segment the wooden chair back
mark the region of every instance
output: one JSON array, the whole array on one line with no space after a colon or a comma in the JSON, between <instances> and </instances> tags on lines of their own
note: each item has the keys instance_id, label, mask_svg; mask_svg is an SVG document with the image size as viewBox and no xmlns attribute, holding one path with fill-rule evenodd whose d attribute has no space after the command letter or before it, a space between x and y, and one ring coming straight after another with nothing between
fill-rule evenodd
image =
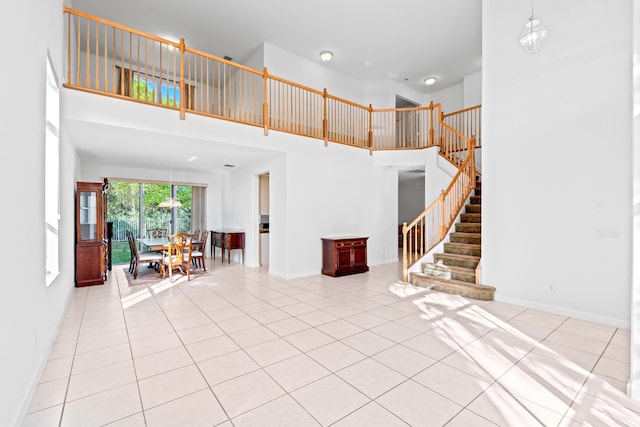
<instances>
[{"instance_id":1,"label":"wooden chair back","mask_svg":"<svg viewBox=\"0 0 640 427\"><path fill-rule=\"evenodd\" d=\"M192 253L192 242L194 239L194 235L186 233L175 233L177 234L168 235L168 245L163 257L163 263L165 268L168 269L169 277L172 278L172 273L174 269L178 269L190 279L190 269ZM163 270L163 277L164 275L164 269Z\"/></svg>"},{"instance_id":2,"label":"wooden chair back","mask_svg":"<svg viewBox=\"0 0 640 427\"><path fill-rule=\"evenodd\" d=\"M151 228L153 229L148 229L146 232L147 238L160 238L164 237L168 235L168 230L165 228Z\"/></svg>"}]
</instances>

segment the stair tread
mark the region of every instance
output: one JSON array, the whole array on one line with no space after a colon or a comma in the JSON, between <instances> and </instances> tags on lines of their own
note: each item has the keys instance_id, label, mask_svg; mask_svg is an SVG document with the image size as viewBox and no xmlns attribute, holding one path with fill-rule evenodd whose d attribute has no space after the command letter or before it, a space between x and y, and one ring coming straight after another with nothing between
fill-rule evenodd
<instances>
[{"instance_id":1,"label":"stair tread","mask_svg":"<svg viewBox=\"0 0 640 427\"><path fill-rule=\"evenodd\" d=\"M456 266L442 265L444 266L451 270L452 272L467 273L471 273L475 274L475 269L462 267Z\"/></svg>"},{"instance_id":2,"label":"stair tread","mask_svg":"<svg viewBox=\"0 0 640 427\"><path fill-rule=\"evenodd\" d=\"M458 280L454 279L447 279L435 276L432 276L417 272L414 272L411 274L421 279L425 279L434 282L452 284L468 287L467 286L479 287L484 286L486 287L486 285L480 285L473 283Z\"/></svg>"},{"instance_id":3,"label":"stair tread","mask_svg":"<svg viewBox=\"0 0 640 427\"><path fill-rule=\"evenodd\" d=\"M446 279L425 275L421 273L411 273L411 283L417 286L426 287L431 289L437 291L461 295L468 298L489 301L494 300L495 288L491 286L473 283L452 279ZM423 286L423 283L429 285Z\"/></svg>"},{"instance_id":4,"label":"stair tread","mask_svg":"<svg viewBox=\"0 0 640 427\"><path fill-rule=\"evenodd\" d=\"M434 254L434 257L438 256L439 257L446 257L459 259L464 260L480 260L480 256L467 255L448 253L438 253Z\"/></svg>"},{"instance_id":5,"label":"stair tread","mask_svg":"<svg viewBox=\"0 0 640 427\"><path fill-rule=\"evenodd\" d=\"M467 247L481 248L481 244L468 243L454 242L448 242L444 244L447 245L452 246Z\"/></svg>"},{"instance_id":6,"label":"stair tread","mask_svg":"<svg viewBox=\"0 0 640 427\"><path fill-rule=\"evenodd\" d=\"M455 235L461 237L481 237L482 233L478 233L462 232L454 232L456 231L452 232L451 231L450 235Z\"/></svg>"}]
</instances>

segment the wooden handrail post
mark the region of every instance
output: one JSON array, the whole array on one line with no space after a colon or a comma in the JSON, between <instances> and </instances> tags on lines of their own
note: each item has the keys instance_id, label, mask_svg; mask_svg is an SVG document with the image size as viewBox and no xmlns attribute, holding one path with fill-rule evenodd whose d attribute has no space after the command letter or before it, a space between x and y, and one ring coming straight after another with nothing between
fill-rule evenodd
<instances>
[{"instance_id":1,"label":"wooden handrail post","mask_svg":"<svg viewBox=\"0 0 640 427\"><path fill-rule=\"evenodd\" d=\"M373 127L372 129L373 123L373 108L371 103L369 106L369 124L368 141L370 156L374 155L373 154Z\"/></svg>"},{"instance_id":2,"label":"wooden handrail post","mask_svg":"<svg viewBox=\"0 0 640 427\"><path fill-rule=\"evenodd\" d=\"M323 93L323 135L324 143L325 147L328 146L328 131L327 110L327 90L328 89L324 88Z\"/></svg>"},{"instance_id":3,"label":"wooden handrail post","mask_svg":"<svg viewBox=\"0 0 640 427\"><path fill-rule=\"evenodd\" d=\"M438 239L441 240L443 239L446 231L444 222L445 216L445 199L444 190L441 190L441 192L439 198L439 220L438 235Z\"/></svg>"},{"instance_id":4,"label":"wooden handrail post","mask_svg":"<svg viewBox=\"0 0 640 427\"><path fill-rule=\"evenodd\" d=\"M188 98L185 95L185 82L184 69L185 63L184 59L185 53L185 45L184 38L180 38L179 48L180 52L180 92L181 96L180 109L180 120L185 120L186 103Z\"/></svg>"},{"instance_id":5,"label":"wooden handrail post","mask_svg":"<svg viewBox=\"0 0 640 427\"><path fill-rule=\"evenodd\" d=\"M71 83L71 27L71 14L67 12L67 83ZM64 7L63 5L63 9L64 11Z\"/></svg>"},{"instance_id":6,"label":"wooden handrail post","mask_svg":"<svg viewBox=\"0 0 640 427\"><path fill-rule=\"evenodd\" d=\"M471 187L473 190L476 186L476 180L475 157L475 151L476 139L474 134L470 139L468 143L468 147L469 153L470 158L469 163L471 171Z\"/></svg>"},{"instance_id":7,"label":"wooden handrail post","mask_svg":"<svg viewBox=\"0 0 640 427\"><path fill-rule=\"evenodd\" d=\"M435 135L434 127L433 112L434 106L433 101L431 101L429 107L430 108L429 115L430 116L429 121L429 141L428 145L430 146L434 145L434 133Z\"/></svg>"},{"instance_id":8,"label":"wooden handrail post","mask_svg":"<svg viewBox=\"0 0 640 427\"><path fill-rule=\"evenodd\" d=\"M402 260L403 282L407 282L408 280L408 271L407 248L407 231L408 231L406 222L404 222L402 227L403 239L403 246L402 253L403 251Z\"/></svg>"},{"instance_id":9,"label":"wooden handrail post","mask_svg":"<svg viewBox=\"0 0 640 427\"><path fill-rule=\"evenodd\" d=\"M268 72L267 67L264 67L263 74L263 87L264 91L263 106L263 115L264 135L268 137L268 103L267 99L268 95Z\"/></svg>"}]
</instances>

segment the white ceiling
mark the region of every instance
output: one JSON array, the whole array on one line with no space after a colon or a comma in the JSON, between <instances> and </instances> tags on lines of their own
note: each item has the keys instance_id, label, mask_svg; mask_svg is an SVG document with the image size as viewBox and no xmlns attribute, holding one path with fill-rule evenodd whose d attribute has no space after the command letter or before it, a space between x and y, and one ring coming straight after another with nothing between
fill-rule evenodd
<instances>
[{"instance_id":1,"label":"white ceiling","mask_svg":"<svg viewBox=\"0 0 640 427\"><path fill-rule=\"evenodd\" d=\"M267 43L365 82L374 83L391 79L422 93L438 91L461 81L462 77L479 70L481 66L481 0L325 0L318 2L287 0L184 0L179 2L163 0L72 0L68 6L143 31L173 40L183 37L189 46L221 57L227 55L240 64L257 48ZM83 162L142 168L153 168L173 162L174 170L226 172L225 163L243 167L277 154L271 151L242 148L210 140L181 138L181 159L176 158L174 137L112 126L89 125L81 121L69 120L66 124ZM330 50L335 54L332 62L324 63L318 58L321 50ZM439 79L435 85L428 87L422 81L428 76L435 76ZM190 156L198 156L197 162L187 162Z\"/></svg>"},{"instance_id":2,"label":"white ceiling","mask_svg":"<svg viewBox=\"0 0 640 427\"><path fill-rule=\"evenodd\" d=\"M179 2L164 0L72 0L71 6L79 10L156 35L177 41L182 36L188 46L222 57L229 56L236 62L243 63L253 51L265 42L320 64L319 52L330 49L334 54L333 60L323 65L369 84L391 79L422 93L433 93L460 82L462 77L481 69L481 0L326 0L313 2L296 0L184 0ZM435 76L438 80L435 85L428 87L423 83L427 76Z\"/></svg>"}]
</instances>

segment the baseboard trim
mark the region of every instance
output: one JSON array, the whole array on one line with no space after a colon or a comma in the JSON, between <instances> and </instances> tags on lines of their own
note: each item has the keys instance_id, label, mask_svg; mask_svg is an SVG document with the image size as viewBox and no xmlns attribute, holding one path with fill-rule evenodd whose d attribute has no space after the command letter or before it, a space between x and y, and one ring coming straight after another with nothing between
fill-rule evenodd
<instances>
[{"instance_id":1,"label":"baseboard trim","mask_svg":"<svg viewBox=\"0 0 640 427\"><path fill-rule=\"evenodd\" d=\"M555 314L567 316L581 320L602 324L610 326L629 330L631 325L630 320L619 319L596 315L592 313L575 310L562 307L538 303L526 300L502 296L496 291L495 301L509 303L533 309L549 312Z\"/></svg>"},{"instance_id":2,"label":"baseboard trim","mask_svg":"<svg viewBox=\"0 0 640 427\"><path fill-rule=\"evenodd\" d=\"M31 386L28 392L25 396L20 410L17 414L15 425L21 425L26 415L38 385L38 382L46 366L54 343L59 331L60 327L75 293L76 287L72 285L68 294L64 307L61 311L55 330L48 345L48 349L45 353L45 357L41 360L40 365L37 370L35 370Z\"/></svg>"}]
</instances>

